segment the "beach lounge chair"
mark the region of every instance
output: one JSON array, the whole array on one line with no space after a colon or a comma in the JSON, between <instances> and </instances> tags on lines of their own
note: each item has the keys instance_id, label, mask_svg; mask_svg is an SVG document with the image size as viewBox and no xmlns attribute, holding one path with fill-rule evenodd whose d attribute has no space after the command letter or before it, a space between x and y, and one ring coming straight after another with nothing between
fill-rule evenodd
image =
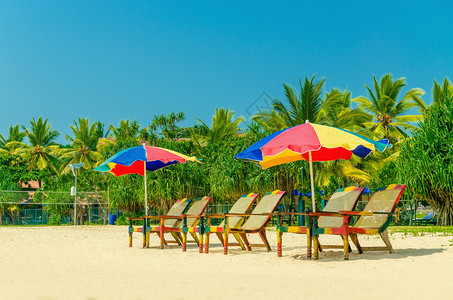
<instances>
[{"instance_id":1,"label":"beach lounge chair","mask_svg":"<svg viewBox=\"0 0 453 300\"><path fill-rule=\"evenodd\" d=\"M160 246L162 249L169 243L176 243L179 245L183 245L183 239L181 235L183 226L182 222L185 218L186 226L191 227L196 227L200 221L200 215L203 214L212 198L205 196L193 202L191 206L184 215L174 216L169 215L155 216L145 216L144 218L149 220L153 219L156 220L160 220L160 224L155 226L146 226L146 245L149 246L149 235L152 233L156 233L160 238ZM169 241L165 240L164 235L166 233L170 233L176 241ZM198 246L202 247L197 236L193 231L191 234Z\"/></svg>"},{"instance_id":2,"label":"beach lounge chair","mask_svg":"<svg viewBox=\"0 0 453 300\"><path fill-rule=\"evenodd\" d=\"M228 247L229 243L228 240L229 234L239 234L239 235L244 243L247 250L251 251L253 247L266 247L267 251L272 251L266 236L266 227L272 217L272 214L285 193L286 192L277 190L265 195L253 210L251 214L225 214L224 231L224 254L228 254ZM233 217L246 217L247 219L240 227L231 229L229 219ZM258 233L264 244L250 244L246 235L251 233Z\"/></svg>"},{"instance_id":3,"label":"beach lounge chair","mask_svg":"<svg viewBox=\"0 0 453 300\"><path fill-rule=\"evenodd\" d=\"M423 218L417 219L416 218L416 223L418 223L421 225L436 224L437 222L437 213L435 212L428 212Z\"/></svg>"},{"instance_id":4,"label":"beach lounge chair","mask_svg":"<svg viewBox=\"0 0 453 300\"><path fill-rule=\"evenodd\" d=\"M223 246L224 244L224 240L223 236L225 225L225 219L217 226L211 226L211 220L218 218L224 219L226 217L222 214L207 214L206 217L206 226L204 227L205 233L205 253L209 253L209 238L211 233L215 233L219 239ZM228 213L231 214L247 214L255 201L258 195L251 193L240 197L231 208ZM228 218L228 224L230 228L239 228L243 223L246 217L240 216L236 216ZM235 245L239 245L244 251L246 248L240 237L239 233L232 233L238 243L236 244L230 244L230 246Z\"/></svg>"},{"instance_id":5,"label":"beach lounge chair","mask_svg":"<svg viewBox=\"0 0 453 300\"><path fill-rule=\"evenodd\" d=\"M363 211L339 211L339 213L327 213L321 212L309 214L313 218L313 229L314 259L318 258L319 243L318 238L319 234L334 234L341 235L343 240L344 260L349 259L350 246L349 245L349 236L360 254L365 250L374 251L386 250L393 254L393 249L388 237L387 228L390 222L390 216L393 214L398 202L402 195L406 187L405 185L399 185L393 184L379 189L375 192L368 202ZM379 234L386 247L362 247L359 242L357 234L374 235ZM322 227L316 226L320 216L335 216L344 218L342 226ZM348 224L350 216L358 216L359 218L352 227Z\"/></svg>"},{"instance_id":6,"label":"beach lounge chair","mask_svg":"<svg viewBox=\"0 0 453 300\"><path fill-rule=\"evenodd\" d=\"M338 189L334 192L325 206L322 212L329 212L350 211L354 210L359 199L364 189L358 187L352 186L342 189ZM290 213L283 212L279 215L277 227L277 254L280 258L282 255L282 243L283 233L307 234L307 257L311 258L312 238L312 231L311 233L312 223L310 220L306 226L282 226L282 216ZM318 220L318 227L324 228L325 227L341 227L343 223L343 217L325 216L320 216ZM294 214L302 216L309 214L305 213L296 213Z\"/></svg>"},{"instance_id":7,"label":"beach lounge chair","mask_svg":"<svg viewBox=\"0 0 453 300\"><path fill-rule=\"evenodd\" d=\"M149 245L149 238L147 243L147 238L146 234L147 230L146 226L147 224L144 217L136 218L128 217L127 220L129 220L129 247L132 247L132 236L133 232L143 232L143 248L148 247ZM184 213L187 209L191 201L190 199L185 198L176 201L167 213L167 216L179 216ZM178 221L177 219L170 219L165 221L165 227L171 227L175 226ZM143 226L139 227L134 227L133 222L138 220L143 221Z\"/></svg>"}]
</instances>

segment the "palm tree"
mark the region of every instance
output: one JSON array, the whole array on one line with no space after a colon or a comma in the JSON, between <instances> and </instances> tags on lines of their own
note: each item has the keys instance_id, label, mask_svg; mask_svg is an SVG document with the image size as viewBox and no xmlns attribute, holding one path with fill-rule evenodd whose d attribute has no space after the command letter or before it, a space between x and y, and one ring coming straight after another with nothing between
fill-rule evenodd
<instances>
[{"instance_id":1,"label":"palm tree","mask_svg":"<svg viewBox=\"0 0 453 300\"><path fill-rule=\"evenodd\" d=\"M118 127L113 126L115 125L110 125L109 130L112 133L109 135L115 139L117 143L125 142L133 140L133 141L137 141L139 133L140 133L140 126L135 120L131 122L129 121L131 120L121 120Z\"/></svg>"},{"instance_id":2,"label":"palm tree","mask_svg":"<svg viewBox=\"0 0 453 300\"><path fill-rule=\"evenodd\" d=\"M1 134L0 135L0 147L3 149L0 149L0 153L6 154L10 155L11 154L16 150L19 145L18 144L13 142L23 142L24 139L26 135L26 133L20 130L20 126L21 125L18 124L14 125L10 125L9 130L9 136L10 137L6 138Z\"/></svg>"},{"instance_id":3,"label":"palm tree","mask_svg":"<svg viewBox=\"0 0 453 300\"><path fill-rule=\"evenodd\" d=\"M185 120L185 116L184 112L174 113L173 112L167 115L165 114L154 116L153 120L149 128L154 132L158 129L160 129L160 135L168 139L174 140L181 136L184 130L180 128L175 124Z\"/></svg>"},{"instance_id":4,"label":"palm tree","mask_svg":"<svg viewBox=\"0 0 453 300\"><path fill-rule=\"evenodd\" d=\"M432 95L432 103L429 107L421 98L417 103L419 110L423 114L428 111L431 106L435 106L439 105L444 107L446 102L453 102L453 86L451 82L448 78L445 78L441 86L435 79L434 81Z\"/></svg>"},{"instance_id":5,"label":"palm tree","mask_svg":"<svg viewBox=\"0 0 453 300\"><path fill-rule=\"evenodd\" d=\"M96 151L99 139L99 123L97 122L90 125L88 119L84 118L78 118L78 124L75 120L73 125L69 128L73 131L74 137L67 135L65 140L70 140L72 148L60 149L59 153L61 154L60 158L64 161L61 168L64 173L68 172L68 165L76 163L85 163L81 168L88 169L92 169L101 160L101 155L97 150Z\"/></svg>"},{"instance_id":6,"label":"palm tree","mask_svg":"<svg viewBox=\"0 0 453 300\"><path fill-rule=\"evenodd\" d=\"M262 110L255 114L252 119L261 125L267 132L271 133L286 128L305 123L306 120L317 123L321 121L319 117L323 116L319 114L323 106L322 95L322 89L326 79L315 81L315 75L310 80L307 76L303 84L300 78L299 81L300 91L299 93L290 86L284 83L283 86L286 98L286 101L281 101L275 98L272 102L272 109Z\"/></svg>"},{"instance_id":7,"label":"palm tree","mask_svg":"<svg viewBox=\"0 0 453 300\"><path fill-rule=\"evenodd\" d=\"M391 74L386 74L381 79L380 84L373 75L374 83L374 92L366 85L368 93L368 99L364 97L359 97L353 100L360 104L361 108L375 118L375 122L368 122L367 124L370 128L375 138L387 138L394 141L402 137L407 137L406 130L419 128L409 122L416 122L421 119L421 115L405 115L408 111L417 106L422 101L420 97L426 93L421 88L414 88L408 91L400 100L398 99L403 89L406 85L405 78L401 78L393 80Z\"/></svg>"},{"instance_id":8,"label":"palm tree","mask_svg":"<svg viewBox=\"0 0 453 300\"><path fill-rule=\"evenodd\" d=\"M371 120L370 116L361 109L359 108L352 108L352 102L356 99L351 99L351 93L346 90L342 92L336 89L332 89L331 92L325 94L325 100L319 113L318 112L319 118L323 120L323 124L339 128L347 129L355 132L364 129L364 123Z\"/></svg>"},{"instance_id":9,"label":"palm tree","mask_svg":"<svg viewBox=\"0 0 453 300\"><path fill-rule=\"evenodd\" d=\"M346 90L342 92L336 89L332 89L331 92L325 94L325 101L319 114L324 124L334 127L346 129L358 133L364 129L364 123L370 121L370 116L359 108L352 108L352 102L356 99L351 99L351 93ZM345 187L351 181L363 184L369 182L370 175L365 171L358 169L355 161L350 161L338 160L316 165L316 181L319 186L326 186L331 181L332 175L336 181L341 182Z\"/></svg>"},{"instance_id":10,"label":"palm tree","mask_svg":"<svg viewBox=\"0 0 453 300\"><path fill-rule=\"evenodd\" d=\"M230 112L229 109L220 108L216 108L216 112L213 117L213 121L211 127L199 119L195 118L201 123L202 130L196 132L192 131L192 135L197 141L196 135L198 134L205 141L209 144L212 144L223 141L229 138L234 137L240 132L239 125L245 119L241 116L234 120L233 120L235 112Z\"/></svg>"},{"instance_id":11,"label":"palm tree","mask_svg":"<svg viewBox=\"0 0 453 300\"><path fill-rule=\"evenodd\" d=\"M28 170L38 169L40 170L49 169L55 173L57 173L57 166L59 163L58 159L54 156L59 146L53 143L59 134L59 132L51 129L51 123L48 123L48 119L43 120L40 116L38 120L32 119L30 122L31 127L28 129L22 126L29 141L30 145L27 145L21 142L15 142L15 144L22 146L15 151L28 163Z\"/></svg>"}]
</instances>

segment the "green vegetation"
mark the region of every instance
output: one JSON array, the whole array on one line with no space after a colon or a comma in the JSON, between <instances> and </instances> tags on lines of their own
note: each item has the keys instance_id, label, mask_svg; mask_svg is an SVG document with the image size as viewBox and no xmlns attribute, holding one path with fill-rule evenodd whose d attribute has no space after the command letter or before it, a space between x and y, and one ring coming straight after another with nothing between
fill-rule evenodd
<instances>
[{"instance_id":1,"label":"green vegetation","mask_svg":"<svg viewBox=\"0 0 453 300\"><path fill-rule=\"evenodd\" d=\"M78 191L109 190L111 205L130 215L139 215L143 210L143 179L137 175L117 177L96 172L91 169L120 150L145 143L174 150L201 159L202 164L181 164L147 174L149 205L166 210L176 198L195 198L206 194L215 197L215 203L230 202L240 195L254 191L261 194L274 189L290 191L295 189L309 191L308 162L299 161L263 170L257 165L233 160L233 156L270 133L309 121L350 130L377 140L387 138L394 146L384 153L374 152L364 160L354 158L348 161L336 161L314 164L316 185L330 195L338 186L355 185L367 185L374 188L396 182L409 185L405 197L426 199L440 214L441 225L453 224L453 172L451 161L453 153L453 87L447 78L441 84L434 82L431 106L422 99L424 92L421 88L411 88L405 94L406 82L404 78L395 79L388 73L379 80L373 77L372 87L366 86L369 95L355 97L347 90L333 89L324 93L325 79L317 80L314 76L299 80L297 90L287 83L283 84L284 99L273 99L271 107L256 112L246 127L244 117L238 116L228 108L217 108L210 125L197 118L193 127L178 126L187 117L181 112L156 115L144 126L133 120L121 120L118 125L107 125L83 118L74 121L70 128L72 133L66 136L69 145L61 145L54 142L60 133L53 129L49 120L41 118L31 119L29 127L13 125L9 129L9 136L0 135L0 186L2 190L20 190L23 183L32 180L38 180L41 190L68 191L75 181L68 169L68 164L85 163L79 171ZM61 222L59 216L70 213L68 207L48 206L51 222L57 224ZM2 205L0 213L17 214L18 205ZM59 201L49 196L42 196L38 201L49 202Z\"/></svg>"}]
</instances>

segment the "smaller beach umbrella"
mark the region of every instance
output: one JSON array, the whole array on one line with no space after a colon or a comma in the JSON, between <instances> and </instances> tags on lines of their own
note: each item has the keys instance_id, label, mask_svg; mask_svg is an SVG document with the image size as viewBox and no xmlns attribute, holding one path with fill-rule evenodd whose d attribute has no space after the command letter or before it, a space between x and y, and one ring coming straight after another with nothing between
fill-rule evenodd
<instances>
[{"instance_id":1,"label":"smaller beach umbrella","mask_svg":"<svg viewBox=\"0 0 453 300\"><path fill-rule=\"evenodd\" d=\"M108 159L95 169L94 170L102 172L108 172L116 176L119 176L129 174L139 174L144 176L145 194L145 214L148 215L147 196L147 191L146 170L155 171L179 163L185 163L188 161L197 161L197 157L190 157L180 153L168 149L144 145L141 146L133 147L122 150Z\"/></svg>"},{"instance_id":2,"label":"smaller beach umbrella","mask_svg":"<svg viewBox=\"0 0 453 300\"><path fill-rule=\"evenodd\" d=\"M274 166L290 162L301 160L305 160L309 162L310 171L311 191L313 210L315 212L315 201L313 171L312 161L328 161L340 159L349 160L353 154L359 157L364 158L374 150L384 151L389 145L388 139L375 141L359 135L347 130L328 126L311 123L307 121L306 123L278 131L264 138L235 156L236 159L247 160L257 162L265 169Z\"/></svg>"}]
</instances>

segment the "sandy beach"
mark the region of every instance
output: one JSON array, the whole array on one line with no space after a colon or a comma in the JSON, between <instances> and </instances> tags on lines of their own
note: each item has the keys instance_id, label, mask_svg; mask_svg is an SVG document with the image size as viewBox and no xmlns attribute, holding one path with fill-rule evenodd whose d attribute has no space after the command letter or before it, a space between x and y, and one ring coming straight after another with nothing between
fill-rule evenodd
<instances>
[{"instance_id":1,"label":"sandy beach","mask_svg":"<svg viewBox=\"0 0 453 300\"><path fill-rule=\"evenodd\" d=\"M391 240L396 253L370 252L360 255L354 250L349 261L343 261L341 250L327 250L321 253L319 261L307 260L305 256L305 236L290 234L283 235L283 258L276 257L276 233L270 229L268 236L274 251L266 252L261 247L251 252L242 251L235 247L231 247L230 254L225 256L219 242L212 236L211 253L200 255L195 244L189 244L187 253L183 253L179 246L170 246L163 250L159 249L157 236L152 236L149 249L141 249L141 234L134 235L134 248L128 248L127 226L69 226L65 227L0 227L0 248L1 266L0 273L0 299L256 299L275 299L280 297L295 299L325 299L334 297L340 299L375 299L398 298L417 299L450 297L453 278L453 259L452 236L435 235L411 236L400 234L391 234ZM361 238L363 246L381 244L378 238ZM321 242L341 242L339 237L323 236ZM257 239L257 235L252 235L251 240Z\"/></svg>"}]
</instances>

